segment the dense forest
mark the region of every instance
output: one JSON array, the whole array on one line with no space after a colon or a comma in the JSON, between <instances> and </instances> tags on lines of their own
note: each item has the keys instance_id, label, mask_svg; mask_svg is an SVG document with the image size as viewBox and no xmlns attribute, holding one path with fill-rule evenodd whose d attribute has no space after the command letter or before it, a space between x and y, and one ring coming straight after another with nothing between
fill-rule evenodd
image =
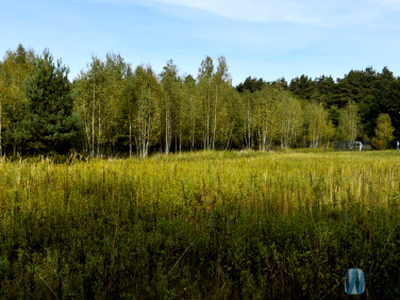
<instances>
[{"instance_id":1,"label":"dense forest","mask_svg":"<svg viewBox=\"0 0 400 300\"><path fill-rule=\"evenodd\" d=\"M137 155L144 157L153 152L175 152L205 149L252 149L267 150L276 148L305 147L330 147L333 141L339 140L371 142L372 147L379 149L391 147L394 141L400 138L400 80L386 67L379 72L370 67L362 71L352 70L342 78L333 79L324 75L314 79L304 75L292 79L289 84L284 77L270 83L259 78L249 77L237 86L233 87L226 59L222 56L215 61L209 56L202 61L197 75L182 75L172 60L168 61L159 75L149 66L140 65L134 68L119 55L109 53L104 60L95 56L71 83L68 78L68 68L60 61L55 61L47 49L40 55L19 45L15 51L7 51L0 65L0 155L68 154L74 151L86 156L97 157L112 155Z\"/></svg>"}]
</instances>

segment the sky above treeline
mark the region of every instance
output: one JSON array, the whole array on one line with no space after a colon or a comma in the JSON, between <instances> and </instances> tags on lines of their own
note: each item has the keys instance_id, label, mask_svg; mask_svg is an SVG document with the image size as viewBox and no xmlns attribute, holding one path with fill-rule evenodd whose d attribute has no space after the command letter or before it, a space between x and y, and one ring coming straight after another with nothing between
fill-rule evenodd
<instances>
[{"instance_id":1,"label":"sky above treeline","mask_svg":"<svg viewBox=\"0 0 400 300\"><path fill-rule=\"evenodd\" d=\"M5 55L7 50L15 50L20 43L40 54L47 47L56 59L60 58L70 69L70 79L76 77L80 71L86 69L93 55L103 59L110 52L119 54L134 67L140 64L150 64L156 73L160 73L168 60L172 58L182 74L191 74L196 77L202 60L208 55L212 57L216 66L218 56L226 56L234 86L243 81L249 76L260 77L269 82L285 76L288 81L303 74L314 78L323 75L341 78L351 70L362 70L370 66L379 71L386 65L398 77L400 72L400 0L245 0L50 0L0 0L0 55Z\"/></svg>"}]
</instances>

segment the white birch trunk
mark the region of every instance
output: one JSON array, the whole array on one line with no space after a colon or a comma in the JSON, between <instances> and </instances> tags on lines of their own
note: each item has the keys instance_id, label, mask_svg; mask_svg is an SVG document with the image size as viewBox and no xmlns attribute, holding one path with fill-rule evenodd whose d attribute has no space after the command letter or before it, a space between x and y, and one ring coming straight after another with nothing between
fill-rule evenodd
<instances>
[{"instance_id":1,"label":"white birch trunk","mask_svg":"<svg viewBox=\"0 0 400 300\"><path fill-rule=\"evenodd\" d=\"M132 118L130 115L129 120L129 155L131 159L132 156Z\"/></svg>"},{"instance_id":2,"label":"white birch trunk","mask_svg":"<svg viewBox=\"0 0 400 300\"><path fill-rule=\"evenodd\" d=\"M218 95L218 89L216 86L216 96L214 106L214 118L213 131L212 144L211 149L214 150L215 148L216 133L217 121L217 113Z\"/></svg>"},{"instance_id":3,"label":"white birch trunk","mask_svg":"<svg viewBox=\"0 0 400 300\"><path fill-rule=\"evenodd\" d=\"M93 96L92 114L92 139L91 148L92 158L94 158L95 154L95 114L96 96L96 85L94 85Z\"/></svg>"},{"instance_id":4,"label":"white birch trunk","mask_svg":"<svg viewBox=\"0 0 400 300\"><path fill-rule=\"evenodd\" d=\"M2 99L0 99L0 156L4 155L3 154L2 141L2 108L3 104L2 103Z\"/></svg>"}]
</instances>

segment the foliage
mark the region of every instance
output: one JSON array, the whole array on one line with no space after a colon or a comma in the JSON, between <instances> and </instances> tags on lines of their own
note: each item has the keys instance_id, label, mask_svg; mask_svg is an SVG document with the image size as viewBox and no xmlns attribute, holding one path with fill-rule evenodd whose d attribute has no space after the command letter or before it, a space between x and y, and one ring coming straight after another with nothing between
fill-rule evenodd
<instances>
[{"instance_id":1,"label":"foliage","mask_svg":"<svg viewBox=\"0 0 400 300\"><path fill-rule=\"evenodd\" d=\"M199 150L252 149L269 150L278 148L313 147L328 147L338 140L358 140L369 141L376 135L378 116L383 113L389 115L394 130L393 137L400 138L400 80L386 67L379 72L370 67L363 70L352 70L342 78L334 79L330 76L323 75L314 79L304 74L291 80L289 85L284 77L268 83L261 78L249 77L242 83L233 88L226 57L221 56L215 61L209 55L202 61L197 78L187 74L180 74L178 66L171 60L167 62L161 73L157 75L150 65L146 67L140 66L134 69L144 71L137 72L118 54L108 53L104 60L95 56L73 82L73 112L82 124L73 141L73 147L82 155L99 158L113 155L132 156L134 152L143 157L156 152L176 152ZM30 133L26 113L27 100L23 91L23 83L28 73L32 71L35 58L32 50L25 50L20 44L15 52L9 50L0 66L0 152L15 156L36 153L45 155L45 150ZM375 138L373 144L380 145L379 138Z\"/></svg>"},{"instance_id":2,"label":"foliage","mask_svg":"<svg viewBox=\"0 0 400 300\"><path fill-rule=\"evenodd\" d=\"M155 75L150 66L148 67L138 66L135 71L133 79L133 84L135 88L135 116L134 121L135 143L137 147L137 151L140 157L147 157L151 145L155 144L160 134L160 128L159 124L161 107L158 102L163 98L163 91L157 80Z\"/></svg>"},{"instance_id":3,"label":"foliage","mask_svg":"<svg viewBox=\"0 0 400 300\"><path fill-rule=\"evenodd\" d=\"M353 102L350 102L347 106L340 111L339 128L341 134L342 140L345 140L353 142L359 137L361 136L361 130L360 126L361 124L358 110L358 106Z\"/></svg>"},{"instance_id":4,"label":"foliage","mask_svg":"<svg viewBox=\"0 0 400 300\"><path fill-rule=\"evenodd\" d=\"M344 297L343 280L346 270L357 266L365 271L367 294L372 298L398 298L400 257L400 242L399 216L400 202L398 153L394 151L352 153L307 150L263 153L250 151L232 152L205 151L165 156L158 155L145 159L125 159L80 161L73 157L61 164L42 158L9 161L5 158L0 158L0 254L0 298L52 299L169 298L228 298L309 299L339 299Z\"/></svg>"},{"instance_id":5,"label":"foliage","mask_svg":"<svg viewBox=\"0 0 400 300\"><path fill-rule=\"evenodd\" d=\"M249 136L249 140L253 134L257 137L256 141L258 141L259 149L263 151L269 150L278 138L280 129L279 119L277 118L278 114L278 104L281 98L281 94L283 93L282 89L275 86L266 86L260 91L254 94L253 103L248 103L253 106L248 108L252 115L248 115L251 128L247 129L254 132Z\"/></svg>"},{"instance_id":6,"label":"foliage","mask_svg":"<svg viewBox=\"0 0 400 300\"><path fill-rule=\"evenodd\" d=\"M390 116L387 114L380 114L377 120L377 126L375 131L376 135L376 137L379 141L383 141L383 143L380 149L384 149L388 146L384 144L386 144L391 141L395 139L393 135L394 129L392 126Z\"/></svg>"},{"instance_id":7,"label":"foliage","mask_svg":"<svg viewBox=\"0 0 400 300\"><path fill-rule=\"evenodd\" d=\"M306 135L307 140L310 146L315 148L320 146L320 145L330 141L334 133L334 129L332 121L328 121L328 112L323 108L322 104L308 103L304 109L305 113L304 118L307 132Z\"/></svg>"},{"instance_id":8,"label":"foliage","mask_svg":"<svg viewBox=\"0 0 400 300\"><path fill-rule=\"evenodd\" d=\"M164 133L163 137L164 141L165 154L169 154L171 146L173 134L176 135L178 130L181 130L182 124L179 112L178 112L180 92L180 83L178 79L178 72L177 67L171 59L163 69L165 70L161 74L161 81L165 94L161 104L162 116L162 125Z\"/></svg>"},{"instance_id":9,"label":"foliage","mask_svg":"<svg viewBox=\"0 0 400 300\"><path fill-rule=\"evenodd\" d=\"M106 151L108 146L114 145L125 133L119 129L124 128L123 120L120 113L126 109L124 106L123 97L129 97L123 94L126 86L126 79L130 71L129 67L119 55L107 54L105 62L96 57L92 57L92 61L88 66L88 71L82 71L78 78L74 83L74 92L76 93L75 106L84 126L84 135L86 139L85 145L86 153L89 153L91 157L102 157Z\"/></svg>"},{"instance_id":10,"label":"foliage","mask_svg":"<svg viewBox=\"0 0 400 300\"><path fill-rule=\"evenodd\" d=\"M294 146L298 140L302 133L301 130L303 126L304 119L303 118L303 114L300 102L296 98L292 97L289 93L285 92L285 94L278 106L278 115L280 118L280 135L281 147L286 149Z\"/></svg>"},{"instance_id":11,"label":"foliage","mask_svg":"<svg viewBox=\"0 0 400 300\"><path fill-rule=\"evenodd\" d=\"M34 62L34 68L27 78L25 84L25 94L27 99L26 114L23 120L24 127L22 132L24 136L26 147L29 151L38 154L60 153L65 155L73 146L73 140L77 133L78 129L78 119L72 114L73 106L73 100L71 92L71 86L67 76L69 71L65 66L61 66L61 60L54 64L53 59L48 50L45 50L42 57L38 57Z\"/></svg>"},{"instance_id":12,"label":"foliage","mask_svg":"<svg viewBox=\"0 0 400 300\"><path fill-rule=\"evenodd\" d=\"M289 90L293 92L293 94L297 96L302 99L305 99L310 100L313 98L314 90L314 84L313 80L309 77L305 75L301 75L300 77L297 77L293 79L292 80L289 87Z\"/></svg>"},{"instance_id":13,"label":"foliage","mask_svg":"<svg viewBox=\"0 0 400 300\"><path fill-rule=\"evenodd\" d=\"M15 51L7 51L3 62L0 62L1 103L2 114L2 135L1 133L3 155L7 149L15 155L17 151L21 151L21 146L22 138L20 134L21 130L22 121L25 115L25 106L27 101L24 91L24 82L26 76L33 68L33 63L35 56L33 50L26 50L20 43Z\"/></svg>"},{"instance_id":14,"label":"foliage","mask_svg":"<svg viewBox=\"0 0 400 300\"><path fill-rule=\"evenodd\" d=\"M236 88L238 92L242 93L246 91L248 91L251 93L262 90L265 86L266 84L262 78L256 79L258 78L247 77L244 82L239 84Z\"/></svg>"}]
</instances>

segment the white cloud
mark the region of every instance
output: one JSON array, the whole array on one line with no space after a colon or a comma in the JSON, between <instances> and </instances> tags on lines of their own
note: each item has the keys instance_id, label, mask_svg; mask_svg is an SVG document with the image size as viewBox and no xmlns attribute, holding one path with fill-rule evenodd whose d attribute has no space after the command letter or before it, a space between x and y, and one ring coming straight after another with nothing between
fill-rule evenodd
<instances>
[{"instance_id":1,"label":"white cloud","mask_svg":"<svg viewBox=\"0 0 400 300\"><path fill-rule=\"evenodd\" d=\"M380 3L386 5L400 5L400 0L377 0L377 3Z\"/></svg>"},{"instance_id":2,"label":"white cloud","mask_svg":"<svg viewBox=\"0 0 400 300\"><path fill-rule=\"evenodd\" d=\"M149 0L144 3L144 1L134 0L129 0L136 3L146 5L155 5L159 4L172 5L201 10L230 19L241 21L257 23L274 22L312 23L317 21L311 10L307 7L306 3L300 1L284 0L249 0L245 1L239 0Z\"/></svg>"},{"instance_id":3,"label":"white cloud","mask_svg":"<svg viewBox=\"0 0 400 300\"><path fill-rule=\"evenodd\" d=\"M383 6L385 6L391 9L396 10L400 10L400 0L376 0L377 3Z\"/></svg>"},{"instance_id":4,"label":"white cloud","mask_svg":"<svg viewBox=\"0 0 400 300\"><path fill-rule=\"evenodd\" d=\"M276 22L302 24L313 25L327 27L345 27L349 25L359 25L374 22L379 18L395 9L400 9L400 0L353 0L351 1L345 0L278 0L187 0L118 0L123 3L129 2L144 5L150 5L162 9L166 7L181 7L200 10L229 19L239 21L255 23L263 23Z\"/></svg>"},{"instance_id":5,"label":"white cloud","mask_svg":"<svg viewBox=\"0 0 400 300\"><path fill-rule=\"evenodd\" d=\"M84 0L83 1L100 2L105 2L124 5L135 4L145 6L149 6L172 13L184 15L188 12L179 8L185 8L194 11L202 11L228 19L238 21L253 23L268 23L273 22L312 25L327 27L341 28L371 23L375 23L379 19L384 20L386 15L398 10L400 10L400 0L328 0L323 1L319 0L206 0ZM81 1L83 0L71 0L72 1Z\"/></svg>"}]
</instances>

